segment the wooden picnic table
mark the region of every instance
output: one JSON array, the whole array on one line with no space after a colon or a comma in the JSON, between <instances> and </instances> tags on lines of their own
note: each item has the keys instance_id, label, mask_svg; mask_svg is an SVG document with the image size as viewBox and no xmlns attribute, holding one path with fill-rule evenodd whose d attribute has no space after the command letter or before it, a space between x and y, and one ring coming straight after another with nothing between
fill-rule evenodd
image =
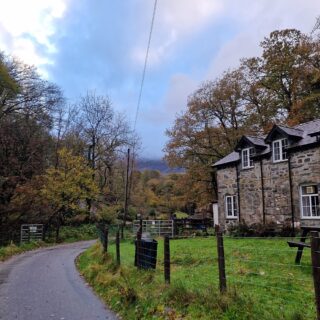
<instances>
[{"instance_id":1,"label":"wooden picnic table","mask_svg":"<svg viewBox=\"0 0 320 320\"><path fill-rule=\"evenodd\" d=\"M296 247L298 248L296 256L295 261L296 264L300 264L301 258L302 258L303 250L306 246L306 248L311 248L311 244L310 243L306 243L306 240L309 233L313 231L320 231L320 227L314 226L302 226L301 228L302 232L301 236L300 241L289 241L287 242L290 247Z\"/></svg>"}]
</instances>

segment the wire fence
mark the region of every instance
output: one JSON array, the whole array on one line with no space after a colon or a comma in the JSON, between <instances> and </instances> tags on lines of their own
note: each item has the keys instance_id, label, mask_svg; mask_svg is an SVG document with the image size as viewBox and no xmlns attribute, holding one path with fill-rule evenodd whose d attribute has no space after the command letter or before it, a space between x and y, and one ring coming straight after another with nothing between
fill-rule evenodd
<instances>
[{"instance_id":1,"label":"wire fence","mask_svg":"<svg viewBox=\"0 0 320 320\"><path fill-rule=\"evenodd\" d=\"M234 289L238 294L255 302L255 308L262 308L266 314L271 313L272 308L279 307L279 318L289 310L303 311L305 319L314 319L316 312L319 320L320 292L320 240L319 236L304 237L311 245L304 248L301 262L297 264L294 259L297 252L302 247L290 248L287 241L299 243L300 239L291 237L238 237L226 236L217 230L216 236L188 238L184 237L172 239L168 237L153 239L142 239L142 228L135 235L131 235L120 241L119 237L109 243L108 252L117 258L118 264L122 264L140 269L150 269L155 270L155 275L167 284L183 283L189 290L204 290L209 286L214 288L222 294Z\"/></svg>"}]
</instances>

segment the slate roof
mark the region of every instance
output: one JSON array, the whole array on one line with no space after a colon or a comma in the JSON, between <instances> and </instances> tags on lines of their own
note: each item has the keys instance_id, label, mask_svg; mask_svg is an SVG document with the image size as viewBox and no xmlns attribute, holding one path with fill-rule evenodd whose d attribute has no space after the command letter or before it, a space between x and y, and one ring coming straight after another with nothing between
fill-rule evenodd
<instances>
[{"instance_id":1,"label":"slate roof","mask_svg":"<svg viewBox=\"0 0 320 320\"><path fill-rule=\"evenodd\" d=\"M229 154L225 157L216 162L213 166L218 166L223 165L229 163L238 162L236 161L240 160L239 155L239 153L235 151L233 151L233 152Z\"/></svg>"},{"instance_id":2,"label":"slate roof","mask_svg":"<svg viewBox=\"0 0 320 320\"><path fill-rule=\"evenodd\" d=\"M250 136L246 136L248 140L250 140L254 145L263 147L267 147L267 145L264 140L265 138L265 136L257 137Z\"/></svg>"},{"instance_id":3,"label":"slate roof","mask_svg":"<svg viewBox=\"0 0 320 320\"><path fill-rule=\"evenodd\" d=\"M303 137L304 133L304 131L298 128L293 127L293 128L288 127L286 126L280 125L276 126L279 127L281 129L290 136Z\"/></svg>"},{"instance_id":4,"label":"slate roof","mask_svg":"<svg viewBox=\"0 0 320 320\"><path fill-rule=\"evenodd\" d=\"M293 127L289 127L281 125L276 126L278 127L289 136L297 137L297 141L290 145L288 149L293 149L314 144L318 141L316 135L320 134L320 119L319 119L297 125ZM270 153L270 145L265 141L268 136L260 136L255 137L251 136L246 136L247 139L251 141L255 145L260 146L264 146L265 148L262 152L255 156L267 155L266 154ZM214 167L217 167L238 162L240 158L239 152L233 151L225 157L213 164Z\"/></svg>"}]
</instances>

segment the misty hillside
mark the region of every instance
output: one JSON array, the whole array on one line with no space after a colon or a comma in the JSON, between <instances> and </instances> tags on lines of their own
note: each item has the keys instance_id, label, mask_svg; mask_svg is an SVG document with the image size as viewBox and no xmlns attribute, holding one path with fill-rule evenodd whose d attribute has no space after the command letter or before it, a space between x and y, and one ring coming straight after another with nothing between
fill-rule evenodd
<instances>
[{"instance_id":1,"label":"misty hillside","mask_svg":"<svg viewBox=\"0 0 320 320\"><path fill-rule=\"evenodd\" d=\"M140 159L138 160L137 161L137 169L141 171L148 170L157 170L161 172L162 174L175 173L183 173L185 169L181 168L170 168L164 160L158 159Z\"/></svg>"}]
</instances>

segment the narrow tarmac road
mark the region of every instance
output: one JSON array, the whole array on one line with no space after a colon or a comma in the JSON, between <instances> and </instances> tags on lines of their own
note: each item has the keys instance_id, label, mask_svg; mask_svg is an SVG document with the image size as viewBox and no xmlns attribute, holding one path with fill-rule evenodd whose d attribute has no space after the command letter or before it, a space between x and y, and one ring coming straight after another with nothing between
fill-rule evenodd
<instances>
[{"instance_id":1,"label":"narrow tarmac road","mask_svg":"<svg viewBox=\"0 0 320 320\"><path fill-rule=\"evenodd\" d=\"M106 320L104 319L116 320L117 318L111 311L107 310L99 299L85 283L78 273L75 266L74 260L78 255L93 243L92 241L86 241L33 251L14 257L6 262L0 263L0 320Z\"/></svg>"}]
</instances>

